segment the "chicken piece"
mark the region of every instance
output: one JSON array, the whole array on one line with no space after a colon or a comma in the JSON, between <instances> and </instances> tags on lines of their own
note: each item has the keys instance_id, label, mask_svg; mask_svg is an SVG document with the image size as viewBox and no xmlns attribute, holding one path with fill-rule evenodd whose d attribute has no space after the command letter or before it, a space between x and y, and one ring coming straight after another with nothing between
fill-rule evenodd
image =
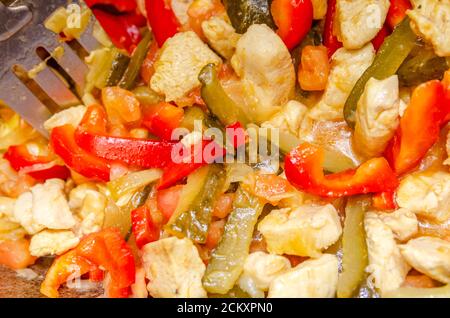
<instances>
[{"instance_id":1,"label":"chicken piece","mask_svg":"<svg viewBox=\"0 0 450 318\"><path fill-rule=\"evenodd\" d=\"M450 242L436 237L422 237L410 240L407 244L400 246L401 253L408 263L415 269L432 278L445 284L450 284Z\"/></svg>"},{"instance_id":2,"label":"chicken piece","mask_svg":"<svg viewBox=\"0 0 450 318\"><path fill-rule=\"evenodd\" d=\"M31 255L38 257L60 255L69 250L77 246L80 240L75 235L72 231L68 230L44 230L32 236L29 249Z\"/></svg>"},{"instance_id":3,"label":"chicken piece","mask_svg":"<svg viewBox=\"0 0 450 318\"><path fill-rule=\"evenodd\" d=\"M402 208L390 213L380 213L379 216L383 223L387 225L392 231L396 239L403 242L406 241L415 235L418 231L418 221L416 215L412 212L407 209Z\"/></svg>"},{"instance_id":4,"label":"chicken piece","mask_svg":"<svg viewBox=\"0 0 450 318\"><path fill-rule=\"evenodd\" d=\"M364 72L372 63L375 56L375 51L372 44L370 43L361 49L351 51L344 48L339 49L333 54L331 64L331 69L327 84L324 94L318 104L313 107L307 116L317 121L336 120L343 120L343 107L350 93L357 81Z\"/></svg>"},{"instance_id":5,"label":"chicken piece","mask_svg":"<svg viewBox=\"0 0 450 318\"><path fill-rule=\"evenodd\" d=\"M384 80L379 80L372 78L367 82L364 92L359 100L356 112L356 124L353 139L354 149L362 155L368 158L377 157L382 155L389 142L394 135L399 124L399 107L400 103L399 94L399 85L397 75L394 75Z\"/></svg>"},{"instance_id":6,"label":"chicken piece","mask_svg":"<svg viewBox=\"0 0 450 318\"><path fill-rule=\"evenodd\" d=\"M32 210L33 220L38 224L50 229L71 229L76 223L76 221L72 214L64 193L64 188L65 184L63 180L57 179L51 179L42 184L38 184L31 188L32 198Z\"/></svg>"},{"instance_id":7,"label":"chicken piece","mask_svg":"<svg viewBox=\"0 0 450 318\"><path fill-rule=\"evenodd\" d=\"M44 229L44 226L35 222L33 216L32 210L33 204L33 197L31 192L25 192L18 197L15 203L14 210L14 220L20 224L25 229L28 234L32 235Z\"/></svg>"},{"instance_id":8,"label":"chicken piece","mask_svg":"<svg viewBox=\"0 0 450 318\"><path fill-rule=\"evenodd\" d=\"M413 10L408 10L407 13L411 19L413 28L418 35L424 38L433 45L435 52L438 56L450 56L450 2L446 0L437 1L435 0L412 0Z\"/></svg>"},{"instance_id":9,"label":"chicken piece","mask_svg":"<svg viewBox=\"0 0 450 318\"><path fill-rule=\"evenodd\" d=\"M284 107L269 120L261 124L261 127L266 128L276 128L280 129L280 131L291 134L298 137L301 124L308 110L308 108L300 102L292 100L287 103Z\"/></svg>"},{"instance_id":10,"label":"chicken piece","mask_svg":"<svg viewBox=\"0 0 450 318\"><path fill-rule=\"evenodd\" d=\"M374 285L382 296L385 292L399 288L402 284L410 268L403 258L397 245L392 231L381 219L376 213L370 212L365 214L364 225L366 233L366 241L368 249L369 266L365 269L370 275L369 279L373 279Z\"/></svg>"},{"instance_id":11,"label":"chicken piece","mask_svg":"<svg viewBox=\"0 0 450 318\"><path fill-rule=\"evenodd\" d=\"M200 86L198 76L203 67L210 63L221 64L221 59L192 31L178 33L174 36L166 41L161 49L160 55L154 65L155 71L150 83L152 89L156 92L165 95L166 102L175 101L184 97L187 93Z\"/></svg>"},{"instance_id":12,"label":"chicken piece","mask_svg":"<svg viewBox=\"0 0 450 318\"><path fill-rule=\"evenodd\" d=\"M305 261L283 274L275 278L270 285L269 289L268 298L331 298L335 296L338 280L338 260L336 256L329 254L324 254L319 258Z\"/></svg>"},{"instance_id":13,"label":"chicken piece","mask_svg":"<svg viewBox=\"0 0 450 318\"><path fill-rule=\"evenodd\" d=\"M336 7L338 19L338 26L340 31L340 35L343 45L347 49L359 49L372 40L376 36L383 26L390 6L389 0L360 0L356 1L352 0L337 0Z\"/></svg>"},{"instance_id":14,"label":"chicken piece","mask_svg":"<svg viewBox=\"0 0 450 318\"><path fill-rule=\"evenodd\" d=\"M84 116L86 112L86 107L82 105L79 106L71 107L55 114L51 117L44 123L44 127L47 131L51 132L52 129L56 127L61 126L68 124L72 125L73 127L77 127L80 123Z\"/></svg>"},{"instance_id":15,"label":"chicken piece","mask_svg":"<svg viewBox=\"0 0 450 318\"><path fill-rule=\"evenodd\" d=\"M240 39L237 43L236 52L232 58L231 63L233 68L242 81L244 96L248 96L246 100L246 111L251 119L258 124L267 120L279 110L281 106L285 105L294 91L296 76L290 53L279 36L271 29L267 25L261 24L256 24L249 27L247 31Z\"/></svg>"},{"instance_id":16,"label":"chicken piece","mask_svg":"<svg viewBox=\"0 0 450 318\"><path fill-rule=\"evenodd\" d=\"M313 19L318 20L320 20L324 18L327 12L327 0L312 0L313 10Z\"/></svg>"},{"instance_id":17,"label":"chicken piece","mask_svg":"<svg viewBox=\"0 0 450 318\"><path fill-rule=\"evenodd\" d=\"M84 183L70 191L69 198L69 205L72 210L80 216L81 222L77 230L77 235L80 236L99 231L102 227L104 220L107 203L107 198L102 193L98 192L95 184L89 183Z\"/></svg>"},{"instance_id":18,"label":"chicken piece","mask_svg":"<svg viewBox=\"0 0 450 318\"><path fill-rule=\"evenodd\" d=\"M170 4L173 11L180 24L183 25L187 24L189 20L189 17L187 13L188 11L189 6L193 3L194 0L170 0Z\"/></svg>"},{"instance_id":19,"label":"chicken piece","mask_svg":"<svg viewBox=\"0 0 450 318\"><path fill-rule=\"evenodd\" d=\"M232 25L226 21L223 17L214 16L208 20L204 21L201 26L204 34L207 40L209 45L219 54L226 59L231 59L231 58L235 52L237 44L240 38L240 35L236 33Z\"/></svg>"},{"instance_id":20,"label":"chicken piece","mask_svg":"<svg viewBox=\"0 0 450 318\"><path fill-rule=\"evenodd\" d=\"M264 292L268 290L271 282L277 277L291 268L291 264L287 258L282 256L270 254L263 252L255 252L248 256L244 264L243 272L239 281L239 286L253 297L264 298Z\"/></svg>"},{"instance_id":21,"label":"chicken piece","mask_svg":"<svg viewBox=\"0 0 450 318\"><path fill-rule=\"evenodd\" d=\"M422 172L409 175L402 180L397 190L397 202L400 207L406 208L415 213L424 217L440 222L444 222L450 218L450 173L439 171L435 172Z\"/></svg>"},{"instance_id":22,"label":"chicken piece","mask_svg":"<svg viewBox=\"0 0 450 318\"><path fill-rule=\"evenodd\" d=\"M143 265L146 272L146 276L149 280L147 288L151 296L157 298L201 298L207 295L202 285L202 278L206 268L199 255L198 251L192 242L188 238L180 239L175 237L171 237L147 244L143 248Z\"/></svg>"},{"instance_id":23,"label":"chicken piece","mask_svg":"<svg viewBox=\"0 0 450 318\"><path fill-rule=\"evenodd\" d=\"M266 240L267 245L267 249L270 253L295 255L302 256L319 257L322 251L336 242L339 238L342 232L342 228L338 214L333 205L329 204L324 206L312 206L306 205L298 207L294 210L288 209L275 210L270 213L259 223L258 228Z\"/></svg>"}]
</instances>

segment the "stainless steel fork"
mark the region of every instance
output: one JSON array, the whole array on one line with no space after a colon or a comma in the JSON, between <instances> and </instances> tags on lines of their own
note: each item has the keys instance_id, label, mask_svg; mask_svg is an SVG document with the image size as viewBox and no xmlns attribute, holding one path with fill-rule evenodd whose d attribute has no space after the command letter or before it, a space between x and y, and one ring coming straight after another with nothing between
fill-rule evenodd
<instances>
[{"instance_id":1,"label":"stainless steel fork","mask_svg":"<svg viewBox=\"0 0 450 318\"><path fill-rule=\"evenodd\" d=\"M20 114L20 116L46 137L47 133L42 124L50 117L52 113L66 107L81 103L80 96L77 92L82 92L85 84L85 79L88 69L83 60L72 46L58 41L58 36L44 27L44 22L56 9L69 3L79 4L81 1L55 0L24 0L12 1L0 0L0 100ZM40 52L53 53L57 47L62 47L63 54L56 54L52 56L65 75L70 77L70 83L74 84L75 90L50 67L45 67L39 71L35 77L29 78L18 76L21 71L25 74L34 67L45 60ZM78 47L88 53L97 48L99 44L92 36L91 28L95 19L92 16L92 21L86 32L77 41Z\"/></svg>"}]
</instances>

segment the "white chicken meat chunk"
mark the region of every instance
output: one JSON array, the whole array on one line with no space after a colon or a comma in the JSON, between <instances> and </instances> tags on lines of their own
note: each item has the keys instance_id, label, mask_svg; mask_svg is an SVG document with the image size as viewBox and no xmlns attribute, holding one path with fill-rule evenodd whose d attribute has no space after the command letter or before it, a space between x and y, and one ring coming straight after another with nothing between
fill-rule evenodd
<instances>
[{"instance_id":1,"label":"white chicken meat chunk","mask_svg":"<svg viewBox=\"0 0 450 318\"><path fill-rule=\"evenodd\" d=\"M283 132L291 134L298 137L300 129L301 124L308 110L308 108L300 102L292 100L287 103L282 109L271 118L267 121L261 124L261 127L266 128L276 128Z\"/></svg>"},{"instance_id":2,"label":"white chicken meat chunk","mask_svg":"<svg viewBox=\"0 0 450 318\"><path fill-rule=\"evenodd\" d=\"M283 105L287 103L294 90L296 77L294 68L290 54L287 48L279 36L271 29L267 26L262 24L256 24L249 27L247 31L240 39L237 44L236 51L231 60L231 64L237 75L241 78L244 94L244 96L248 96L246 100L246 111L250 117L258 124L267 120L278 111Z\"/></svg>"},{"instance_id":3,"label":"white chicken meat chunk","mask_svg":"<svg viewBox=\"0 0 450 318\"><path fill-rule=\"evenodd\" d=\"M358 50L348 50L344 48L340 48L333 54L331 62L331 69L326 88L321 100L309 112L308 117L318 121L339 120L343 120L343 107L348 97L357 81L360 77L372 63L375 56L375 51L372 44L370 43Z\"/></svg>"},{"instance_id":4,"label":"white chicken meat chunk","mask_svg":"<svg viewBox=\"0 0 450 318\"><path fill-rule=\"evenodd\" d=\"M400 246L401 252L406 261L415 269L423 273L432 278L445 284L450 284L450 242L436 237L422 237L410 240L407 244Z\"/></svg>"},{"instance_id":5,"label":"white chicken meat chunk","mask_svg":"<svg viewBox=\"0 0 450 318\"><path fill-rule=\"evenodd\" d=\"M319 257L323 250L335 243L339 238L342 232L342 228L338 214L333 205L329 204L324 206L316 206L306 205L298 207L294 210L288 209L275 210L270 213L259 223L258 228L266 240L267 248L270 253L295 255L302 256Z\"/></svg>"},{"instance_id":6,"label":"white chicken meat chunk","mask_svg":"<svg viewBox=\"0 0 450 318\"><path fill-rule=\"evenodd\" d=\"M239 280L239 286L253 297L264 297L264 292L268 290L271 282L278 276L291 268L291 264L287 258L282 256L270 254L263 252L254 252L249 255L245 261L243 271Z\"/></svg>"},{"instance_id":7,"label":"white chicken meat chunk","mask_svg":"<svg viewBox=\"0 0 450 318\"><path fill-rule=\"evenodd\" d=\"M77 127L80 123L84 116L86 112L86 107L82 105L78 106L71 107L55 114L51 117L44 123L44 127L47 131L51 132L53 128L61 126L68 124L72 125L73 127Z\"/></svg>"},{"instance_id":8,"label":"white chicken meat chunk","mask_svg":"<svg viewBox=\"0 0 450 318\"><path fill-rule=\"evenodd\" d=\"M402 208L390 213L380 213L379 216L382 221L391 229L396 239L400 241L406 241L415 235L418 231L418 221L416 215L412 212L407 209Z\"/></svg>"},{"instance_id":9,"label":"white chicken meat chunk","mask_svg":"<svg viewBox=\"0 0 450 318\"><path fill-rule=\"evenodd\" d=\"M444 222L450 218L450 173L440 171L435 172L423 172L411 174L406 177L401 181L397 191L397 196L396 200L399 206L403 208L406 208L415 213L424 217L440 222Z\"/></svg>"},{"instance_id":10,"label":"white chicken meat chunk","mask_svg":"<svg viewBox=\"0 0 450 318\"><path fill-rule=\"evenodd\" d=\"M195 1L193 0L170 0L170 5L177 19L180 23L182 25L183 25L187 24L189 20L188 11L189 6ZM207 2L211 0L206 0Z\"/></svg>"},{"instance_id":11,"label":"white chicken meat chunk","mask_svg":"<svg viewBox=\"0 0 450 318\"><path fill-rule=\"evenodd\" d=\"M355 150L362 155L368 158L377 157L382 155L388 143L394 135L399 123L399 107L400 103L399 94L399 84L397 74L381 81L371 77L366 85L365 89L358 103L356 113L356 123L353 138L353 145Z\"/></svg>"},{"instance_id":12,"label":"white chicken meat chunk","mask_svg":"<svg viewBox=\"0 0 450 318\"><path fill-rule=\"evenodd\" d=\"M33 197L31 192L25 192L18 197L15 203L14 210L14 220L20 224L25 229L28 234L32 235L46 228L42 225L34 221L32 210L33 204Z\"/></svg>"},{"instance_id":13,"label":"white chicken meat chunk","mask_svg":"<svg viewBox=\"0 0 450 318\"><path fill-rule=\"evenodd\" d=\"M366 241L368 249L369 266L365 269L370 275L369 279L372 280L374 285L382 296L385 292L399 288L403 283L410 268L401 255L400 250L396 242L392 231L381 219L376 213L370 212L365 214L364 225L366 233Z\"/></svg>"},{"instance_id":14,"label":"white chicken meat chunk","mask_svg":"<svg viewBox=\"0 0 450 318\"><path fill-rule=\"evenodd\" d=\"M411 19L413 28L419 36L421 36L433 45L435 51L438 56L450 56L450 2L447 0L442 0L438 1L434 0L412 0L413 9L406 12Z\"/></svg>"},{"instance_id":15,"label":"white chicken meat chunk","mask_svg":"<svg viewBox=\"0 0 450 318\"><path fill-rule=\"evenodd\" d=\"M240 38L240 35L236 33L232 25L228 22L222 17L218 16L213 17L204 21L201 26L204 34L207 40L209 45L219 54L226 59L231 59L231 58L235 52L237 44Z\"/></svg>"},{"instance_id":16,"label":"white chicken meat chunk","mask_svg":"<svg viewBox=\"0 0 450 318\"><path fill-rule=\"evenodd\" d=\"M313 19L317 20L321 20L322 19L326 16L327 10L327 0L312 0L313 10Z\"/></svg>"},{"instance_id":17,"label":"white chicken meat chunk","mask_svg":"<svg viewBox=\"0 0 450 318\"><path fill-rule=\"evenodd\" d=\"M34 221L43 226L50 229L71 229L76 223L76 221L72 214L65 196L64 191L65 184L63 180L57 179L51 179L42 184L38 184L31 188L32 198L33 196L32 205L32 212Z\"/></svg>"},{"instance_id":18,"label":"white chicken meat chunk","mask_svg":"<svg viewBox=\"0 0 450 318\"><path fill-rule=\"evenodd\" d=\"M340 31L340 35L343 45L347 49L359 49L372 40L376 36L383 26L390 6L389 0L360 0L356 1L352 0L337 0L336 9L338 20L338 26Z\"/></svg>"},{"instance_id":19,"label":"white chicken meat chunk","mask_svg":"<svg viewBox=\"0 0 450 318\"><path fill-rule=\"evenodd\" d=\"M175 237L171 237L147 244L143 248L143 265L146 272L146 276L149 280L147 288L151 296L157 298L201 298L207 295L202 284L202 278L206 268L199 255L198 251L192 242L188 238L180 239Z\"/></svg>"},{"instance_id":20,"label":"white chicken meat chunk","mask_svg":"<svg viewBox=\"0 0 450 318\"><path fill-rule=\"evenodd\" d=\"M268 296L270 298L331 298L335 296L338 280L338 260L336 256L329 254L324 254L319 258L305 261L274 279L270 285Z\"/></svg>"},{"instance_id":21,"label":"white chicken meat chunk","mask_svg":"<svg viewBox=\"0 0 450 318\"><path fill-rule=\"evenodd\" d=\"M80 240L75 235L72 231L68 230L44 230L32 236L30 243L29 249L31 255L38 257L60 255L69 250L77 246Z\"/></svg>"},{"instance_id":22,"label":"white chicken meat chunk","mask_svg":"<svg viewBox=\"0 0 450 318\"><path fill-rule=\"evenodd\" d=\"M16 200L16 199L11 198L3 196L0 196L0 218L5 217L10 218L8 219L14 220L14 208Z\"/></svg>"},{"instance_id":23,"label":"white chicken meat chunk","mask_svg":"<svg viewBox=\"0 0 450 318\"><path fill-rule=\"evenodd\" d=\"M198 78L200 72L205 65L212 63L217 65L221 64L221 59L192 31L178 33L174 36L166 41L161 49L161 53L154 66L155 72L151 79L150 85L153 90L158 93L165 96L166 102L175 101L184 97L188 93L201 85Z\"/></svg>"}]
</instances>

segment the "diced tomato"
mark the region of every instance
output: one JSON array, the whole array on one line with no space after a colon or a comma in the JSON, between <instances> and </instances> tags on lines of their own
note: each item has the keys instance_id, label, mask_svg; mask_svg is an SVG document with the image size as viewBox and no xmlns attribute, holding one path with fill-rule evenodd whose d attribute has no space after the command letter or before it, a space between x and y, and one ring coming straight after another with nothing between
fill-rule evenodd
<instances>
[{"instance_id":1,"label":"diced tomato","mask_svg":"<svg viewBox=\"0 0 450 318\"><path fill-rule=\"evenodd\" d=\"M145 107L144 112L144 116L142 124L153 134L164 140L171 140L173 130L179 127L184 116L184 111L180 108L168 103L163 102Z\"/></svg>"},{"instance_id":2,"label":"diced tomato","mask_svg":"<svg viewBox=\"0 0 450 318\"><path fill-rule=\"evenodd\" d=\"M244 186L251 192L262 199L272 204L277 204L280 200L287 193L295 190L289 182L289 181L276 175L270 174L257 174L252 183L244 183Z\"/></svg>"},{"instance_id":3,"label":"diced tomato","mask_svg":"<svg viewBox=\"0 0 450 318\"><path fill-rule=\"evenodd\" d=\"M226 218L232 210L234 198L234 193L226 193L228 194L224 194L220 195L215 203L213 212L213 216L219 218Z\"/></svg>"},{"instance_id":4,"label":"diced tomato","mask_svg":"<svg viewBox=\"0 0 450 318\"><path fill-rule=\"evenodd\" d=\"M31 255L29 251L29 241L25 239L21 239L19 240L7 240L0 243L0 264L8 267L12 269L22 269L34 264L37 258Z\"/></svg>"},{"instance_id":5,"label":"diced tomato","mask_svg":"<svg viewBox=\"0 0 450 318\"><path fill-rule=\"evenodd\" d=\"M154 64L158 58L159 54L159 49L158 45L156 41L153 41L149 49L146 57L141 67L140 71L140 75L143 80L146 84L149 84L152 77L155 72Z\"/></svg>"},{"instance_id":6,"label":"diced tomato","mask_svg":"<svg viewBox=\"0 0 450 318\"><path fill-rule=\"evenodd\" d=\"M175 211L179 201L179 199L183 189L183 185L177 185L170 188L165 189L157 191L157 206L159 211L163 214L165 222L169 220Z\"/></svg>"},{"instance_id":7,"label":"diced tomato","mask_svg":"<svg viewBox=\"0 0 450 318\"><path fill-rule=\"evenodd\" d=\"M211 250L215 248L218 244L222 236L224 230L225 222L224 220L219 220L211 223L208 232L207 238L205 244L207 248Z\"/></svg>"},{"instance_id":8,"label":"diced tomato","mask_svg":"<svg viewBox=\"0 0 450 318\"><path fill-rule=\"evenodd\" d=\"M307 46L303 48L301 55L301 62L299 66L298 73L298 81L300 85L303 90L312 91L320 91L325 89L327 84L330 67L328 56L328 49L324 46Z\"/></svg>"},{"instance_id":9,"label":"diced tomato","mask_svg":"<svg viewBox=\"0 0 450 318\"><path fill-rule=\"evenodd\" d=\"M102 90L102 100L106 110L108 114L109 121L113 124L130 124L135 123L140 121L142 117L140 106L140 103L133 93L119 87L107 87Z\"/></svg>"}]
</instances>

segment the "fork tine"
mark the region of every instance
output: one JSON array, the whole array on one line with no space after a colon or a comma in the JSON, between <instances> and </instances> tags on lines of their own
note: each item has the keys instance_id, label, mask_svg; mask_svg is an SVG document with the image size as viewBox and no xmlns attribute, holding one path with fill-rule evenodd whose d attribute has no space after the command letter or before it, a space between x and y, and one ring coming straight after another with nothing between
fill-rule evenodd
<instances>
[{"instance_id":1,"label":"fork tine","mask_svg":"<svg viewBox=\"0 0 450 318\"><path fill-rule=\"evenodd\" d=\"M0 85L8 89L11 92L7 94L2 94L2 100L8 105L14 105L14 110L26 121L30 124L43 135L48 138L48 132L44 129L43 124L51 115L50 111L46 107L16 76L11 70L2 78Z\"/></svg>"}]
</instances>

